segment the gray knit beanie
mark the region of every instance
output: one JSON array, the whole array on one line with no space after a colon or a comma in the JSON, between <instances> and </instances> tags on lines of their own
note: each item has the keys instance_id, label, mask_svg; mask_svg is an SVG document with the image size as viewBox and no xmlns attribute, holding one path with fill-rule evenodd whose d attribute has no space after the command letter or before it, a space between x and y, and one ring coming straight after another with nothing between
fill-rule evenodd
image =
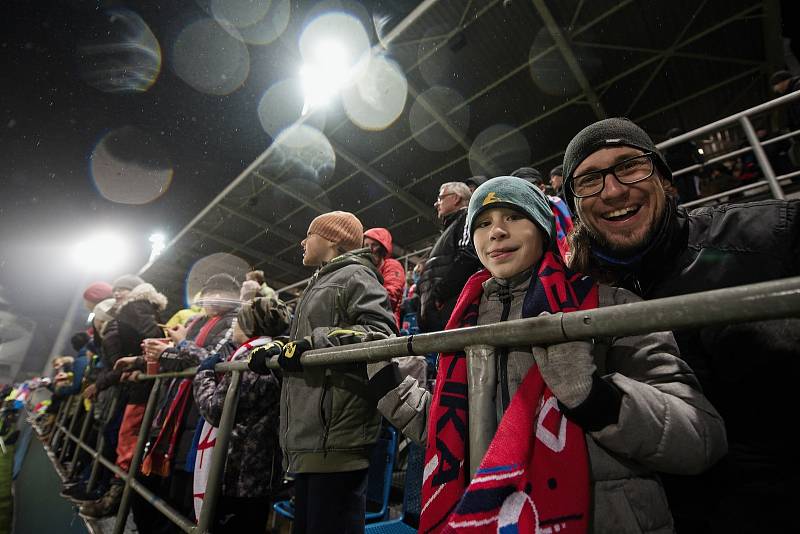
<instances>
[{"instance_id":1,"label":"gray knit beanie","mask_svg":"<svg viewBox=\"0 0 800 534\"><path fill-rule=\"evenodd\" d=\"M594 123L584 128L571 140L566 149L564 157L563 168L565 181L563 191L572 213L576 214L574 197L568 184L574 177L575 170L585 159L598 150L602 148L617 146L630 146L655 155L655 163L662 177L672 181L672 174L663 156L658 150L649 135L640 127L628 119L619 117L605 119Z\"/></svg>"},{"instance_id":2,"label":"gray knit beanie","mask_svg":"<svg viewBox=\"0 0 800 534\"><path fill-rule=\"evenodd\" d=\"M119 277L115 280L112 285L113 289L123 289L132 290L137 286L144 283L143 279L136 275L131 274L127 274Z\"/></svg>"},{"instance_id":3,"label":"gray knit beanie","mask_svg":"<svg viewBox=\"0 0 800 534\"><path fill-rule=\"evenodd\" d=\"M511 208L522 213L544 232L545 236L550 244L554 243L555 237L555 224L553 212L545 195L539 188L522 178L509 176L503 176L490 179L475 190L471 197L467 213L467 221L469 236L472 237L475 229L473 224L479 215L489 209L501 207Z\"/></svg>"}]
</instances>

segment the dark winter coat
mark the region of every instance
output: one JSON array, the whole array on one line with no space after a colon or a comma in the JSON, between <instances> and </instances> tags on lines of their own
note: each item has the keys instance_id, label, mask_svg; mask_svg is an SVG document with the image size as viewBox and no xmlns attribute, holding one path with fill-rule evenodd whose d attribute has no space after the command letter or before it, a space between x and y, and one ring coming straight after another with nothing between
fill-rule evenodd
<instances>
[{"instance_id":1,"label":"dark winter coat","mask_svg":"<svg viewBox=\"0 0 800 534\"><path fill-rule=\"evenodd\" d=\"M380 417L374 400L367 392L366 363L309 366L301 373L285 372L281 394L280 438L286 470L295 473L345 472L368 468L371 449L377 439L380 427ZM290 330L291 339L309 338L314 349L338 345L338 338L327 335L336 329L349 329L389 336L396 332L396 324L389 307L388 297L378 273L368 254L346 253L323 265L313 276L300 299Z\"/></svg>"},{"instance_id":2,"label":"dark winter coat","mask_svg":"<svg viewBox=\"0 0 800 534\"><path fill-rule=\"evenodd\" d=\"M215 348L221 345L226 336L230 336L230 329L237 310L232 310L223 316L221 320L214 325L202 346L198 346L194 341L204 324L211 319L207 316L200 316L190 322L185 340L176 347L168 349L162 353L160 360L160 372L181 371L190 367L196 366L204 359L212 354ZM180 422L178 442L174 458L174 467L183 470L191 447L195 429L200 415L197 405L192 399L188 404L183 417ZM161 415L165 415L179 384L182 379L173 379L162 384L159 394L159 406L165 407ZM157 416L151 427L149 436L152 443L158 435L161 428L162 421Z\"/></svg>"},{"instance_id":3,"label":"dark winter coat","mask_svg":"<svg viewBox=\"0 0 800 534\"><path fill-rule=\"evenodd\" d=\"M149 284L140 284L129 293L117 306L115 318L107 324L103 335L101 357L102 371L98 374L96 382L97 391L101 391L119 383L122 371L113 368L116 361L120 358L130 356L138 356L142 354L141 344L144 339L163 337L163 330L157 325L160 321L159 313L165 309L167 302L166 297L159 293ZM143 382L127 383L125 387L129 404L145 404L152 386L152 380Z\"/></svg>"},{"instance_id":4,"label":"dark winter coat","mask_svg":"<svg viewBox=\"0 0 800 534\"><path fill-rule=\"evenodd\" d=\"M230 439L223 477L223 494L232 497L270 497L283 477L281 454L278 442L280 382L276 374L262 375L250 372L242 372L235 420ZM194 398L201 414L212 426L219 426L226 394L231 381L231 373L219 375L214 370L203 370L196 374L193 385ZM249 357L249 352L244 352L232 361L246 361Z\"/></svg>"},{"instance_id":5,"label":"dark winter coat","mask_svg":"<svg viewBox=\"0 0 800 534\"><path fill-rule=\"evenodd\" d=\"M445 228L431 250L417 286L420 297L420 327L423 332L442 331L451 314L457 299L464 285L471 275L482 268L465 226L467 209L464 208L447 216L444 221Z\"/></svg>"},{"instance_id":6,"label":"dark winter coat","mask_svg":"<svg viewBox=\"0 0 800 534\"><path fill-rule=\"evenodd\" d=\"M783 319L687 330L674 332L682 356L697 374L706 395L726 421L730 453L706 475L685 480L668 479L668 492L678 527L687 521L700 531L709 531L708 518L721 531L751 532L775 526L771 531L783 531L784 521L794 522L791 507L796 505L800 478L800 465L797 461L795 442L787 436L795 419L797 377L800 373L800 318ZM638 264L623 266L604 261L599 266L617 279L617 283L649 299L673 296L800 275L800 201L771 201L700 208L692 211L669 205L665 221L653 244Z\"/></svg>"}]
</instances>

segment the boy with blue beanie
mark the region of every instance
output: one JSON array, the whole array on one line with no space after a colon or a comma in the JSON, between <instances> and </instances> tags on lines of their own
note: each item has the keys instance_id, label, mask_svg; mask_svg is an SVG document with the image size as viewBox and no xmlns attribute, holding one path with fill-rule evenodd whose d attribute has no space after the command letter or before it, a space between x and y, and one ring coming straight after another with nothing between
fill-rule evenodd
<instances>
[{"instance_id":1,"label":"boy with blue beanie","mask_svg":"<svg viewBox=\"0 0 800 534\"><path fill-rule=\"evenodd\" d=\"M368 369L381 412L410 437L427 444L420 530L436 532L465 525L484 525L486 532L513 525L520 531L533 531L556 522L563 531L670 530L673 522L654 470L688 473L705 469L725 452L724 423L700 391L692 371L679 357L671 333L661 333L555 344L550 346L468 347L466 351L439 355L439 374L433 394L421 389L410 376L400 382L390 363L371 364ZM637 300L630 292L601 285L566 268L556 246L553 215L545 195L531 184L514 177L499 177L482 184L471 197L467 218L468 229L484 269L468 280L446 329L489 324L526 317L620 304Z\"/></svg>"}]
</instances>

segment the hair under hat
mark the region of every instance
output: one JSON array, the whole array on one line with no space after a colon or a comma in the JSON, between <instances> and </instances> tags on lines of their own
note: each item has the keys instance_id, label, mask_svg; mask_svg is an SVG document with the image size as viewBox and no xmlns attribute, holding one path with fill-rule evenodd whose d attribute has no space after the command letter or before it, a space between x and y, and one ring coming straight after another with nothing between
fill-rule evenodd
<instances>
[{"instance_id":1,"label":"hair under hat","mask_svg":"<svg viewBox=\"0 0 800 534\"><path fill-rule=\"evenodd\" d=\"M648 134L640 127L626 118L617 117L601 120L586 127L574 136L566 148L563 165L565 184L563 189L565 198L568 203L573 214L577 214L573 195L571 189L567 184L574 176L575 169L588 157L599 149L617 146L627 146L640 149L645 152L652 152L655 157L655 163L662 177L672 181L672 174L663 156L659 151Z\"/></svg>"},{"instance_id":2,"label":"hair under hat","mask_svg":"<svg viewBox=\"0 0 800 534\"><path fill-rule=\"evenodd\" d=\"M489 209L504 207L510 208L522 213L544 232L545 236L550 244L555 243L555 224L553 212L545 195L540 189L531 183L518 177L508 176L492 178L476 189L472 196L468 207L467 218L468 230L471 238L474 232L474 222L480 214Z\"/></svg>"},{"instance_id":3,"label":"hair under hat","mask_svg":"<svg viewBox=\"0 0 800 534\"><path fill-rule=\"evenodd\" d=\"M308 234L316 234L336 244L345 252L361 248L363 244L363 226L359 219L351 213L342 211L334 211L317 216L310 224Z\"/></svg>"},{"instance_id":4,"label":"hair under hat","mask_svg":"<svg viewBox=\"0 0 800 534\"><path fill-rule=\"evenodd\" d=\"M119 277L114 281L112 285L114 290L119 289L123 289L132 290L137 286L144 283L143 279L136 275L130 274L126 274Z\"/></svg>"}]
</instances>

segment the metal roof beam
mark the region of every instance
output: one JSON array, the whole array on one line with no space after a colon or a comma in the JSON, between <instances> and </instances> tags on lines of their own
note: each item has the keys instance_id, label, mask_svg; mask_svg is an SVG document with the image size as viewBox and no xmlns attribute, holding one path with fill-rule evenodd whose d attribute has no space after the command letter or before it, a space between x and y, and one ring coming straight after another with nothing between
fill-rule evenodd
<instances>
[{"instance_id":1,"label":"metal roof beam","mask_svg":"<svg viewBox=\"0 0 800 534\"><path fill-rule=\"evenodd\" d=\"M269 257L265 256L260 252L252 248L243 245L227 238L206 232L197 228L192 228L190 231L197 234L231 248L230 253L241 251L249 255L260 263L265 263L291 273L296 271L298 266L289 263L276 257Z\"/></svg>"},{"instance_id":2,"label":"metal roof beam","mask_svg":"<svg viewBox=\"0 0 800 534\"><path fill-rule=\"evenodd\" d=\"M433 215L433 208L422 202L412 195L395 184L391 183L387 177L373 168L339 144L332 140L335 151L351 164L368 177L374 182L382 187L387 191L395 195L405 204L411 208L420 216L434 222L436 221Z\"/></svg>"},{"instance_id":3,"label":"metal roof beam","mask_svg":"<svg viewBox=\"0 0 800 534\"><path fill-rule=\"evenodd\" d=\"M597 94L594 90L585 73L581 67L570 43L553 16L549 8L543 0L532 0L533 5L541 17L561 54L579 85L598 119L605 119L607 115L601 102Z\"/></svg>"}]
</instances>

